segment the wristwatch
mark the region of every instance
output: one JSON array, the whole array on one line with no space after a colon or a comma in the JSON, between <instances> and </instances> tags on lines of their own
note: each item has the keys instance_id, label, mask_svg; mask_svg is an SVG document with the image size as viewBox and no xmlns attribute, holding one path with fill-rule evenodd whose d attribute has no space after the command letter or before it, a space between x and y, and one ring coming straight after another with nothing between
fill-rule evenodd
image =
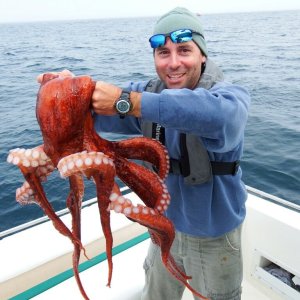
<instances>
[{"instance_id":1,"label":"wristwatch","mask_svg":"<svg viewBox=\"0 0 300 300\"><path fill-rule=\"evenodd\" d=\"M115 102L115 108L118 113L120 116L120 118L124 118L127 113L131 110L132 106L130 99L130 92L124 89L121 94L120 98Z\"/></svg>"}]
</instances>

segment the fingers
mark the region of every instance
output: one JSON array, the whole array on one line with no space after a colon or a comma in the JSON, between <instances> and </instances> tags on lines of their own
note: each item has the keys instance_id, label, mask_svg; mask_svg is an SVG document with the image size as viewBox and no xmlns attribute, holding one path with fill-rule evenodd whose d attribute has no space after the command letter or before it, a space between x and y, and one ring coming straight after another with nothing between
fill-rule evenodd
<instances>
[{"instance_id":1,"label":"fingers","mask_svg":"<svg viewBox=\"0 0 300 300\"><path fill-rule=\"evenodd\" d=\"M58 75L59 78L72 77L76 76L70 71L66 69L65 69L59 72L50 72L39 74L36 79L38 83L42 84L44 77L44 75L49 74L53 75L54 77L58 77L54 75Z\"/></svg>"},{"instance_id":2,"label":"fingers","mask_svg":"<svg viewBox=\"0 0 300 300\"><path fill-rule=\"evenodd\" d=\"M70 71L66 69L64 69L64 70L58 73L59 77L74 77L75 75Z\"/></svg>"}]
</instances>

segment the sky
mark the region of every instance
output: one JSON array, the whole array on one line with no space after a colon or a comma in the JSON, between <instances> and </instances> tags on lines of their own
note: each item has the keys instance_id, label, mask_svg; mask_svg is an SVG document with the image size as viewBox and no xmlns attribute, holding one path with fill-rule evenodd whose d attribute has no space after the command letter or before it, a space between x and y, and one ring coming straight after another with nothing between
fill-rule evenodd
<instances>
[{"instance_id":1,"label":"sky","mask_svg":"<svg viewBox=\"0 0 300 300\"><path fill-rule=\"evenodd\" d=\"M146 1L140 0L0 0L0 23L7 22L20 22L37 21L60 20L95 19L108 18L131 17L159 16L177 6L183 6L195 12L202 14L237 12L262 11L285 10L300 10L300 0L150 0Z\"/></svg>"}]
</instances>

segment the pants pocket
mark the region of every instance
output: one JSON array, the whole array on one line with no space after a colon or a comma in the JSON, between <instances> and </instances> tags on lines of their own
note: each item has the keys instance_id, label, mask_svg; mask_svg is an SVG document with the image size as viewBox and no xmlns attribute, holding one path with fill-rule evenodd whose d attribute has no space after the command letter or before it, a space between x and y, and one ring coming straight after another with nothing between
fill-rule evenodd
<instances>
[{"instance_id":1,"label":"pants pocket","mask_svg":"<svg viewBox=\"0 0 300 300\"><path fill-rule=\"evenodd\" d=\"M151 267L153 267L156 257L159 253L159 247L151 242L149 247L147 255L144 261L143 267L146 273Z\"/></svg>"},{"instance_id":2,"label":"pants pocket","mask_svg":"<svg viewBox=\"0 0 300 300\"><path fill-rule=\"evenodd\" d=\"M239 253L241 250L241 233L242 225L241 225L230 232L226 234L225 235L225 247L229 252L234 253Z\"/></svg>"}]
</instances>

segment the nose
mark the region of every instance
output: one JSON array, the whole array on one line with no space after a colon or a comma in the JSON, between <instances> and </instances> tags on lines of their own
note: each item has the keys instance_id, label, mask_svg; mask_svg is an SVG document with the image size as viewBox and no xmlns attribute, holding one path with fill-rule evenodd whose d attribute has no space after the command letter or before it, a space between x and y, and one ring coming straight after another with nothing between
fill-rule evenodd
<instances>
[{"instance_id":1,"label":"nose","mask_svg":"<svg viewBox=\"0 0 300 300\"><path fill-rule=\"evenodd\" d=\"M180 65L180 58L176 52L175 51L170 53L172 54L169 57L169 67L173 69L177 69Z\"/></svg>"}]
</instances>

